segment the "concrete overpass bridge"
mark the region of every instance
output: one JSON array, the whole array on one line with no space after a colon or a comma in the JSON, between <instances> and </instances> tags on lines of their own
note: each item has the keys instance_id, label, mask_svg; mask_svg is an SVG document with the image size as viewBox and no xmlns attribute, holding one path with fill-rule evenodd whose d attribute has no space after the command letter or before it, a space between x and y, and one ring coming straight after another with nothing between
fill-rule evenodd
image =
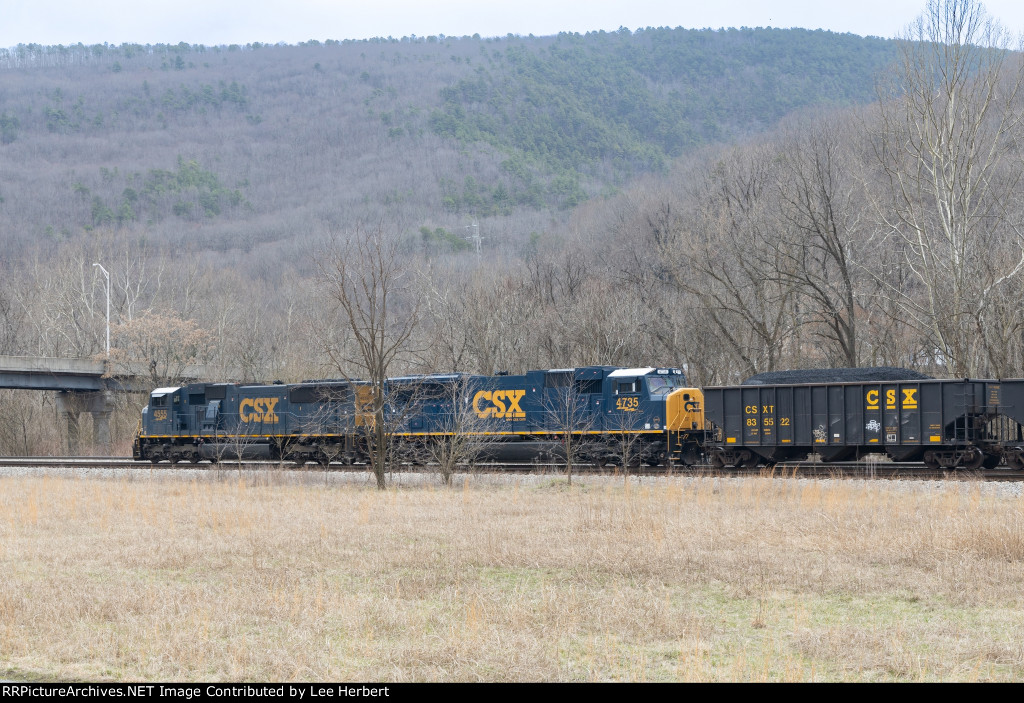
<instances>
[{"instance_id":1,"label":"concrete overpass bridge","mask_svg":"<svg viewBox=\"0 0 1024 703\"><path fill-rule=\"evenodd\" d=\"M57 393L58 410L67 422L69 452L76 453L79 449L79 421L83 413L91 413L93 420L94 443L109 447L110 443L109 423L113 394L119 392L133 392L148 393L154 386L153 376L133 370L133 365L92 358L67 358L0 356L0 388L30 390L53 391ZM197 381L240 381L242 375L235 371L200 365L185 365L172 370L173 377L182 383Z\"/></svg>"}]
</instances>

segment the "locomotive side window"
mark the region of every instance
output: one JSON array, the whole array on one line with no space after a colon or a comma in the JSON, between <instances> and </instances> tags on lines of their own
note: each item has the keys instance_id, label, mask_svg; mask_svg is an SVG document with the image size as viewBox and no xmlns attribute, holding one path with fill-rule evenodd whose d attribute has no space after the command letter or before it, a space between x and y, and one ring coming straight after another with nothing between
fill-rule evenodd
<instances>
[{"instance_id":1,"label":"locomotive side window","mask_svg":"<svg viewBox=\"0 0 1024 703\"><path fill-rule=\"evenodd\" d=\"M639 382L636 378L632 380L623 382L621 381L616 384L616 393L621 394L630 394L639 392Z\"/></svg>"},{"instance_id":2,"label":"locomotive side window","mask_svg":"<svg viewBox=\"0 0 1024 703\"><path fill-rule=\"evenodd\" d=\"M212 400L208 406L205 415L205 420L211 421L216 419L220 409L220 405L221 401L217 400Z\"/></svg>"},{"instance_id":3,"label":"locomotive side window","mask_svg":"<svg viewBox=\"0 0 1024 703\"><path fill-rule=\"evenodd\" d=\"M165 395L159 395L161 396L156 396L151 399L151 405L154 407L165 407L167 404L167 400Z\"/></svg>"}]
</instances>

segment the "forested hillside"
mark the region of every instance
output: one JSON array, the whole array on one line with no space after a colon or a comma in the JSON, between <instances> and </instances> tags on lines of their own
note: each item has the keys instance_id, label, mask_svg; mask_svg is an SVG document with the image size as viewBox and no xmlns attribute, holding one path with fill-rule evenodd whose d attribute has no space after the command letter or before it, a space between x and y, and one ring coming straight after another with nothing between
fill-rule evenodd
<instances>
[{"instance_id":1,"label":"forested hillside","mask_svg":"<svg viewBox=\"0 0 1024 703\"><path fill-rule=\"evenodd\" d=\"M113 357L151 373L154 386L171 384L182 364L200 361L262 381L368 375L345 303L387 300L375 335L394 346L389 372L521 370L595 364L680 366L696 384L733 382L758 372L798 366L905 365L939 375L1024 376L1024 208L1018 194L1024 159L1020 57L998 33L979 34L988 20L973 0L944 0L968 7L980 22L894 42L802 30L668 30L495 39L437 37L283 46L21 46L0 54L0 354L90 356L104 353L106 284L95 262L111 272ZM0 390L0 453L59 452L59 430L52 398ZM113 430L124 442L138 420L131 400Z\"/></svg>"},{"instance_id":2,"label":"forested hillside","mask_svg":"<svg viewBox=\"0 0 1024 703\"><path fill-rule=\"evenodd\" d=\"M424 225L458 231L473 218L497 218L494 234L515 239L542 228L545 219L596 195L613 192L641 172L662 171L670 160L703 145L725 141L761 130L792 110L815 104L847 105L872 99L875 72L893 58L893 42L802 30L750 30L706 31L651 29L641 31L490 40L440 37L284 46L21 46L0 54L0 227L11 254L30 242L70 240L97 228L132 229L158 242L188 242L200 248L244 249L311 230L313 220L383 219L413 233Z\"/></svg>"},{"instance_id":3,"label":"forested hillside","mask_svg":"<svg viewBox=\"0 0 1024 703\"><path fill-rule=\"evenodd\" d=\"M500 212L513 203L538 207L571 207L596 190L619 186L640 172L661 170L670 160L703 145L736 139L765 129L786 114L810 105L849 105L873 100L875 75L894 58L894 42L803 30L735 29L718 32L688 30L650 29L644 31L562 36L542 43L513 43L489 53L487 65L475 68L474 75L442 90L443 109L431 112L429 123L433 132L469 143L487 142L510 157L501 163L505 176L484 206ZM467 202L453 189L445 203L450 207L481 206L476 200Z\"/></svg>"}]
</instances>

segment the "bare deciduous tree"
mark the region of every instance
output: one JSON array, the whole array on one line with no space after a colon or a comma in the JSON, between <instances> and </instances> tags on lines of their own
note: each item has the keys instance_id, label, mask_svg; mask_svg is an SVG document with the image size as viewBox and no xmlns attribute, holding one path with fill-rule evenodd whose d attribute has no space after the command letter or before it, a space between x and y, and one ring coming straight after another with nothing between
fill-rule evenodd
<instances>
[{"instance_id":1,"label":"bare deciduous tree","mask_svg":"<svg viewBox=\"0 0 1024 703\"><path fill-rule=\"evenodd\" d=\"M848 148L849 124L839 124L835 118L825 118L809 130L800 129L784 146L780 155L778 227L768 231L764 245L776 253L778 264L777 275L783 283L796 286L803 313L812 324L811 333L826 343L826 363L850 367L858 366L857 308L857 260L855 251L862 199L859 181L853 177L854 159Z\"/></svg>"},{"instance_id":2,"label":"bare deciduous tree","mask_svg":"<svg viewBox=\"0 0 1024 703\"><path fill-rule=\"evenodd\" d=\"M363 376L367 384L355 386L357 413L356 425L365 433L373 472L379 489L385 489L389 450L395 427L387 411L386 380L393 367L411 354L410 341L419 321L419 302L405 295L409 274L403 266L397 241L378 229L373 232L355 231L345 236L334 236L317 256L318 273L326 315L324 322L346 333L341 337L320 331L318 340L333 366L348 380L353 370Z\"/></svg>"},{"instance_id":3,"label":"bare deciduous tree","mask_svg":"<svg viewBox=\"0 0 1024 703\"><path fill-rule=\"evenodd\" d=\"M548 372L546 381L555 380L556 385L544 388L542 399L542 408L548 418L547 424L558 439L565 463L567 482L571 486L575 466L589 459L589 455L594 449L590 434L595 425L595 418L591 406L591 394L585 392L581 384L573 379L574 370Z\"/></svg>"},{"instance_id":4,"label":"bare deciduous tree","mask_svg":"<svg viewBox=\"0 0 1024 703\"><path fill-rule=\"evenodd\" d=\"M495 438L488 420L479 416L473 407L472 401L473 393L478 388L469 377L459 375L453 380L436 385L436 389L424 397L424 402L434 402L438 407L433 415L436 424L430 428L432 432L425 446L428 457L436 464L440 478L446 486L450 486L455 469L461 465L469 465L485 454L487 449L494 444Z\"/></svg>"},{"instance_id":5,"label":"bare deciduous tree","mask_svg":"<svg viewBox=\"0 0 1024 703\"><path fill-rule=\"evenodd\" d=\"M112 344L108 374L134 376L148 378L154 387L165 386L181 381L187 366L203 362L206 349L210 341L208 333L192 321L183 319L171 314L165 314L149 311L127 322L111 324Z\"/></svg>"},{"instance_id":6,"label":"bare deciduous tree","mask_svg":"<svg viewBox=\"0 0 1024 703\"><path fill-rule=\"evenodd\" d=\"M655 233L654 239L675 285L698 301L711 313L715 336L736 356L745 375L776 368L793 329L792 312L795 286L776 273L785 265L777 250L764 244L771 238L772 218L770 199L774 197L774 155L765 148L751 151L737 150L707 170L701 183L696 211L665 223L652 219L648 224Z\"/></svg>"},{"instance_id":7,"label":"bare deciduous tree","mask_svg":"<svg viewBox=\"0 0 1024 703\"><path fill-rule=\"evenodd\" d=\"M1010 49L1010 36L976 0L929 0L926 10L907 30L891 87L879 97L881 128L877 155L889 183L892 200L878 203L886 228L879 246L894 253L911 273L911 287L901 289L889 282L888 293L898 300L906 321L926 336L939 363L955 376L970 376L986 370L984 347L991 326L999 321L989 317L991 298L1004 289L1019 286L1024 267L1024 231L1017 203L1021 169L1019 142L1021 82L1024 75Z\"/></svg>"}]
</instances>

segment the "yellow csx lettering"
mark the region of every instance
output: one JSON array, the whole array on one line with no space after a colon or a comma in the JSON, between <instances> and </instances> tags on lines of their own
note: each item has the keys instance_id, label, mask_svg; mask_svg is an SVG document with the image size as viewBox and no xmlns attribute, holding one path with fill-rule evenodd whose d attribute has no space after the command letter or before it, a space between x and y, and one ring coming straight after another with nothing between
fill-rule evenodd
<instances>
[{"instance_id":1,"label":"yellow csx lettering","mask_svg":"<svg viewBox=\"0 0 1024 703\"><path fill-rule=\"evenodd\" d=\"M239 415L241 421L247 423L252 422L273 423L277 423L279 418L273 410L280 398L246 398L241 401L239 405Z\"/></svg>"},{"instance_id":2,"label":"yellow csx lettering","mask_svg":"<svg viewBox=\"0 0 1024 703\"><path fill-rule=\"evenodd\" d=\"M904 398L901 406L905 409L914 409L919 406L915 397L916 389L903 389Z\"/></svg>"},{"instance_id":3,"label":"yellow csx lettering","mask_svg":"<svg viewBox=\"0 0 1024 703\"><path fill-rule=\"evenodd\" d=\"M918 408L918 402L916 398L917 389L902 389L903 396L902 405L902 409L914 409ZM874 389L867 392L865 397L868 410L876 410L879 406L879 391ZM886 409L896 409L896 389L890 389L886 391Z\"/></svg>"},{"instance_id":4,"label":"yellow csx lettering","mask_svg":"<svg viewBox=\"0 0 1024 703\"><path fill-rule=\"evenodd\" d=\"M867 392L866 395L867 409L878 409L879 397L879 391L874 389Z\"/></svg>"},{"instance_id":5,"label":"yellow csx lettering","mask_svg":"<svg viewBox=\"0 0 1024 703\"><path fill-rule=\"evenodd\" d=\"M473 401L473 409L478 417L485 418L492 417L496 418L517 419L525 418L525 413L519 406L519 402L525 394L525 390L500 390L496 391L478 391L475 395ZM481 407L482 401L490 401L490 406Z\"/></svg>"}]
</instances>

